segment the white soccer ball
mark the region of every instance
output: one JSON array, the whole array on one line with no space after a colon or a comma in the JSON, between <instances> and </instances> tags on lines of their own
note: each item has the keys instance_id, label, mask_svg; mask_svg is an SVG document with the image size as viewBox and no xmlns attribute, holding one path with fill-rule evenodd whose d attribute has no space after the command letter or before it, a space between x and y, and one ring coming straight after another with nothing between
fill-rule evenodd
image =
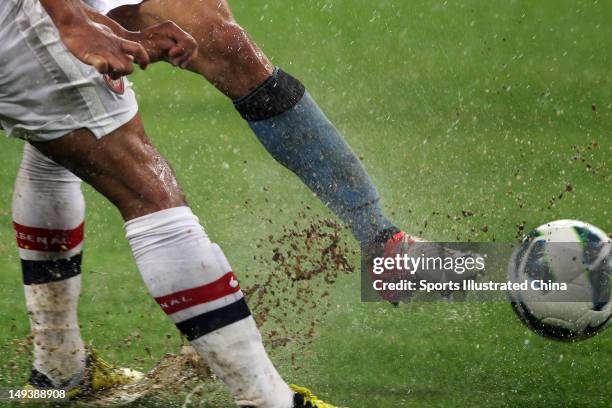
<instances>
[{"instance_id":1,"label":"white soccer ball","mask_svg":"<svg viewBox=\"0 0 612 408\"><path fill-rule=\"evenodd\" d=\"M548 223L539 227L526 236L511 258L508 270L509 280L513 282L528 282L530 290L524 291L513 291L509 294L512 307L520 319L526 326L539 335L557 340L572 341L582 340L598 334L612 323L612 266L611 239L601 230L584 222L572 220L561 220ZM536 281L547 283L543 285Z\"/></svg>"}]
</instances>

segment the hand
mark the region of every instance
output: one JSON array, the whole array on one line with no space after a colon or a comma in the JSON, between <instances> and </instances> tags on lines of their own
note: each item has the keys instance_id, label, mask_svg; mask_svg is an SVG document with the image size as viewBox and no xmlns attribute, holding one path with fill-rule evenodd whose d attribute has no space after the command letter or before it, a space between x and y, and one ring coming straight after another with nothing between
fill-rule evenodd
<instances>
[{"instance_id":1,"label":"hand","mask_svg":"<svg viewBox=\"0 0 612 408\"><path fill-rule=\"evenodd\" d=\"M62 25L58 27L62 40L71 53L83 63L94 66L96 70L102 74L108 74L111 78L116 79L133 72L133 62L136 62L144 70L149 63L150 59L143 46L135 42L121 38L114 34L111 29L106 26L90 21L79 24Z\"/></svg>"},{"instance_id":2,"label":"hand","mask_svg":"<svg viewBox=\"0 0 612 408\"><path fill-rule=\"evenodd\" d=\"M182 68L186 68L191 59L196 55L198 46L193 37L184 31L172 22L167 21L162 23L149 27L139 32L131 33L127 38L142 45L148 54L151 62L163 60L168 61L174 65Z\"/></svg>"}]
</instances>

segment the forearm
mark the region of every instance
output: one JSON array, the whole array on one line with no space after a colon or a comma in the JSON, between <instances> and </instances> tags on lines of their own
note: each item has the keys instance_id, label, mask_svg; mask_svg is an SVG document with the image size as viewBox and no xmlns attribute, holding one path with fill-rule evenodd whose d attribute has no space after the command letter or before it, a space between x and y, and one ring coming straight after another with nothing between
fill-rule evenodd
<instances>
[{"instance_id":1,"label":"forearm","mask_svg":"<svg viewBox=\"0 0 612 408\"><path fill-rule=\"evenodd\" d=\"M115 21L89 7L80 0L39 0L55 24L61 34L67 29L80 26L94 22L108 27L114 34L122 38L128 39L131 33L125 29Z\"/></svg>"},{"instance_id":2,"label":"forearm","mask_svg":"<svg viewBox=\"0 0 612 408\"><path fill-rule=\"evenodd\" d=\"M87 5L83 3L83 9L90 20L103 25L111 29L114 34L122 38L131 39L134 33L127 30L114 20L110 18L105 15L98 12Z\"/></svg>"}]
</instances>

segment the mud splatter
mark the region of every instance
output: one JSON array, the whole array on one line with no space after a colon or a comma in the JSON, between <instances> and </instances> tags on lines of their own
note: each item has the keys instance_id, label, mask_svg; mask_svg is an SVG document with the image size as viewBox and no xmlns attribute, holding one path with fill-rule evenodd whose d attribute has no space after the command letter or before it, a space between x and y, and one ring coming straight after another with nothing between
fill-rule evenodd
<instances>
[{"instance_id":1,"label":"mud splatter","mask_svg":"<svg viewBox=\"0 0 612 408\"><path fill-rule=\"evenodd\" d=\"M296 221L290 226L284 227L281 234L268 236L266 242L259 243L260 247L270 248L268 253L256 258L257 263L268 272L266 280L244 290L255 318L263 333L266 342L271 348L283 347L291 344L294 350L299 350L307 346L315 336L317 326L324 316L329 302L329 288L336 282L340 275L353 273L355 269L350 259L358 254L343 242L343 227L336 221L329 219L310 220L306 213L301 213L298 218L302 221Z\"/></svg>"},{"instance_id":2,"label":"mud splatter","mask_svg":"<svg viewBox=\"0 0 612 408\"><path fill-rule=\"evenodd\" d=\"M565 188L562 192L555 196L550 199L548 203L547 209L551 209L554 208L559 201L564 198L564 196L570 193L574 193L574 188L571 184L567 184Z\"/></svg>"},{"instance_id":3,"label":"mud splatter","mask_svg":"<svg viewBox=\"0 0 612 408\"><path fill-rule=\"evenodd\" d=\"M594 157L602 150L602 146L596 141L594 140L583 145L571 145L572 152L571 163L583 165L586 172L594 176L601 176L604 180L609 178L610 174L607 162L606 160L599 161Z\"/></svg>"}]
</instances>

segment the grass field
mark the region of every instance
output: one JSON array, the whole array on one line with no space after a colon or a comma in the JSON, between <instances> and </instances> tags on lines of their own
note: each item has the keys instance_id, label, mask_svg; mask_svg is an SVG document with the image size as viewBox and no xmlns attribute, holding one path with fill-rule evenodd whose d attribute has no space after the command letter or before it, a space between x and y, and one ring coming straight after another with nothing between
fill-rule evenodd
<instances>
[{"instance_id":1,"label":"grass field","mask_svg":"<svg viewBox=\"0 0 612 408\"><path fill-rule=\"evenodd\" d=\"M302 80L363 160L382 194L385 207L401 227L431 239L514 242L518 234L551 220L569 217L590 222L612 232L612 71L612 2L592 0L492 1L420 1L310 0L298 2L250 1L233 3L235 15L274 61ZM428 407L606 407L612 399L612 330L584 343L562 344L538 338L522 326L505 303L415 303L398 308L360 302L358 273L343 276L332 286L313 340L298 350L299 368L291 361L292 345L271 349L272 356L287 380L307 385L333 403L356 408ZM221 245L247 289L270 272L268 236L281 233L307 206L310 218L332 216L295 177L272 160L226 100L199 77L160 65L133 76L148 134L173 164L192 205L214 240ZM165 351L175 351L181 339L145 289L128 250L118 212L91 189L85 187L88 212L81 317L84 337L95 345L107 360L148 370ZM0 387L16 386L26 380L29 355L16 353L16 340L25 339L28 331L18 259L11 228L10 197L23 143L6 139L0 152L0 336ZM212 381L195 406L222 407L231 405L221 385ZM302 316L288 315L288 325L298 324ZM358 249L345 233L348 246Z\"/></svg>"}]
</instances>

